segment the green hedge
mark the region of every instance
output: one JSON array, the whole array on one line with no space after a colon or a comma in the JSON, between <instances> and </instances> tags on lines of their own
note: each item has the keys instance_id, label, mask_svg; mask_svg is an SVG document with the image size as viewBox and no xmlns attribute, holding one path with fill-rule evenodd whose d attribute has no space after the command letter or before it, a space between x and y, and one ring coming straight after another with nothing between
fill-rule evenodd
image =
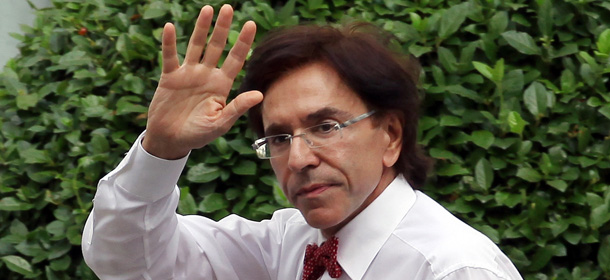
<instances>
[{"instance_id":1,"label":"green hedge","mask_svg":"<svg viewBox=\"0 0 610 280\"><path fill-rule=\"evenodd\" d=\"M424 70L421 84L425 98L420 128L420 140L437 163L425 191L500 245L527 279L610 279L610 156L610 95L608 91L610 67L610 2L601 0L480 0L462 1L440 0L360 0L220 1L52 0L53 8L39 10L36 22L17 37L21 42L21 55L8 62L0 78L0 273L3 279L96 279L83 261L80 251L81 230L90 208L97 180L114 167L145 126L147 107L160 74L160 32L165 21L175 22L182 55L199 8L208 3L218 8L227 1L236 7L235 28L251 18L257 22L260 36L273 27L309 22L342 22L356 19L373 22L395 35L399 47L419 58ZM180 182L182 192L179 213L204 215L217 219L233 212L258 221L276 210L287 205L267 162L258 160L249 146L252 136L242 117L229 133L191 156ZM229 37L230 44L237 38L236 30Z\"/></svg>"}]
</instances>

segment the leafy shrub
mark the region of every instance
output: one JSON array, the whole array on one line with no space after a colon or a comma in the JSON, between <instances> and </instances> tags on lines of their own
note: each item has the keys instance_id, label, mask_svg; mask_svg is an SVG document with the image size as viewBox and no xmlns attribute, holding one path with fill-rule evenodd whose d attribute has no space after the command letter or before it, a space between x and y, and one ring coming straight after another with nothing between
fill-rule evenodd
<instances>
[{"instance_id":1,"label":"leafy shrub","mask_svg":"<svg viewBox=\"0 0 610 280\"><path fill-rule=\"evenodd\" d=\"M610 97L607 87L610 69L610 3L602 0L477 1L426 0L420 1L313 0L229 2L236 8L235 30L250 18L259 24L259 37L272 28L302 22L338 22L357 19L373 22L395 35L398 48L419 58L423 66L422 86L425 97L420 128L421 142L436 161L436 170L425 191L445 204L449 209L498 243L528 279L610 279L610 214L609 161ZM0 271L4 279L96 279L81 259L80 242L83 225L91 206L97 180L115 166L145 125L146 111L160 73L160 34L164 21L176 22L179 52L183 54L199 8L206 3L218 8L224 1L53 0L53 8L39 10L34 27L24 27L24 35L13 35L22 41L21 55L9 62L1 75L0 92ZM267 162L257 160L249 145L253 137L242 118L230 132L204 149L193 153L180 181L182 194L178 212L220 218L231 212L259 221L286 204ZM229 44L236 40L236 30L229 35Z\"/></svg>"}]
</instances>

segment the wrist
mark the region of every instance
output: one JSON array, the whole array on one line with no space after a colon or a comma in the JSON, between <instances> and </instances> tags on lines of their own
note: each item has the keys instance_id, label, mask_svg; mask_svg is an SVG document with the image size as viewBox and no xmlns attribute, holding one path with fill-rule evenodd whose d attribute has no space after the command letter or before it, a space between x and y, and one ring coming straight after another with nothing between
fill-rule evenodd
<instances>
[{"instance_id":1,"label":"wrist","mask_svg":"<svg viewBox=\"0 0 610 280\"><path fill-rule=\"evenodd\" d=\"M180 145L170 144L169 142L156 140L154 137L150 137L147 135L145 135L142 141L142 148L148 153L156 157L167 160L174 160L178 159L183 158L189 154L190 149L181 149Z\"/></svg>"}]
</instances>

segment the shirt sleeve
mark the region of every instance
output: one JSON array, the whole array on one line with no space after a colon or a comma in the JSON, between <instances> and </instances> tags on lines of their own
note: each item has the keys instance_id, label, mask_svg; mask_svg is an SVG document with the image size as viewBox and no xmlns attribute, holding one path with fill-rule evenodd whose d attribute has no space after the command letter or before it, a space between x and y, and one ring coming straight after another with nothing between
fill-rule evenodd
<instances>
[{"instance_id":1,"label":"shirt sleeve","mask_svg":"<svg viewBox=\"0 0 610 280\"><path fill-rule=\"evenodd\" d=\"M199 216L182 216L175 213L179 199L179 190L176 183L186 162L186 158L170 161L157 158L147 153L140 145L142 134L117 168L100 180L94 200L94 207L86 223L83 235L82 248L85 261L101 279L269 279L281 245L280 239L283 223L274 221L252 222L233 215L218 222Z\"/></svg>"},{"instance_id":2,"label":"shirt sleeve","mask_svg":"<svg viewBox=\"0 0 610 280\"><path fill-rule=\"evenodd\" d=\"M499 263L498 266L492 269L474 266L468 266L462 267L439 279L446 280L514 280L522 280L521 276L514 266L510 263Z\"/></svg>"}]
</instances>

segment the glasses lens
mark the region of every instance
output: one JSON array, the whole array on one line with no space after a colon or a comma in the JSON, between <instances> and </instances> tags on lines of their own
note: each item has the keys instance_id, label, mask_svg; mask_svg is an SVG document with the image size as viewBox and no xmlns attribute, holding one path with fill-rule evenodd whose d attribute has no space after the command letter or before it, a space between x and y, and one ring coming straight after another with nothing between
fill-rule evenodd
<instances>
[{"instance_id":1,"label":"glasses lens","mask_svg":"<svg viewBox=\"0 0 610 280\"><path fill-rule=\"evenodd\" d=\"M291 136L287 134L282 135L278 135L266 137L261 139L257 140L253 146L255 149L258 157L262 159L266 159L276 157L280 155L285 150L290 146L290 140Z\"/></svg>"},{"instance_id":2,"label":"glasses lens","mask_svg":"<svg viewBox=\"0 0 610 280\"><path fill-rule=\"evenodd\" d=\"M306 129L303 137L306 138L307 143L311 147L319 147L324 146L330 144L336 140L341 138L341 128L339 123L335 122L326 122Z\"/></svg>"},{"instance_id":3,"label":"glasses lens","mask_svg":"<svg viewBox=\"0 0 610 280\"><path fill-rule=\"evenodd\" d=\"M310 127L304 130L302 134L296 135L293 137L302 137L302 140L306 142L308 146L313 148L328 145L341 138L341 125L336 122L325 122L318 125ZM290 148L292 136L288 134L278 135L270 136L256 140L252 147L256 150L257 156L262 159L267 159L281 156Z\"/></svg>"}]
</instances>

